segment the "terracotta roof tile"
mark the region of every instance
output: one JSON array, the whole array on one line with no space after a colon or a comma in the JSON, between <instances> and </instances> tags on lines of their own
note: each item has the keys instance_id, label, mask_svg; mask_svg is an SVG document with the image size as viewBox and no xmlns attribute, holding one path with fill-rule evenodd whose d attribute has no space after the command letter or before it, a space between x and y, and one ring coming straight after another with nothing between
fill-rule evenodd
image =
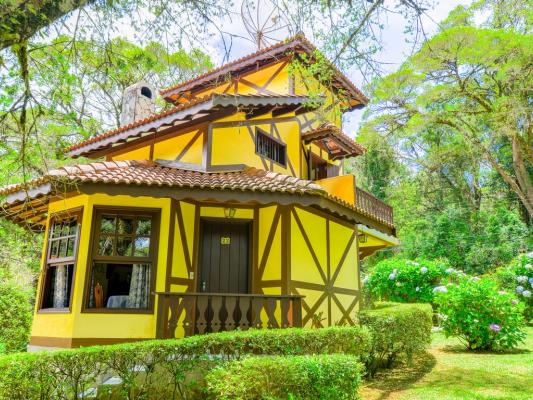
<instances>
[{"instance_id":1,"label":"terracotta roof tile","mask_svg":"<svg viewBox=\"0 0 533 400\"><path fill-rule=\"evenodd\" d=\"M308 54L312 54L318 49L307 39L303 33L299 33L294 36L283 41L260 50L225 64L186 81L161 90L160 93L163 97L168 97L170 92L176 92L185 91L194 87L210 81L216 80L227 73L254 63L258 57L262 56L269 57L275 57L281 51L286 51L285 47L293 48L302 47ZM330 63L330 65L334 71L337 79L343 83L346 88L354 94L356 98L364 104L368 103L368 99L345 74L340 71L334 64Z\"/></svg>"},{"instance_id":2,"label":"terracotta roof tile","mask_svg":"<svg viewBox=\"0 0 533 400\"><path fill-rule=\"evenodd\" d=\"M302 139L305 140L307 136L307 138L320 137L322 133L325 134L331 134L337 137L340 141L354 150L354 154L360 155L365 153L367 151L365 147L360 144L356 142L335 125L330 123L326 124L322 125L317 128L302 132Z\"/></svg>"},{"instance_id":3,"label":"terracotta roof tile","mask_svg":"<svg viewBox=\"0 0 533 400\"><path fill-rule=\"evenodd\" d=\"M152 186L164 186L196 188L222 189L248 191L258 191L300 193L321 193L325 191L319 186L311 181L302 180L284 175L252 168L248 168L239 172L215 173L199 172L159 166L149 162L131 161L108 161L103 162L72 166L66 166L49 172L46 176L30 181L25 184L11 185L0 190L0 195L7 195L31 188L58 178L63 182L66 180L75 183L93 182L109 184L132 184Z\"/></svg>"},{"instance_id":4,"label":"terracotta roof tile","mask_svg":"<svg viewBox=\"0 0 533 400\"><path fill-rule=\"evenodd\" d=\"M248 167L241 171L233 172L201 172L160 166L148 161L107 161L82 165L66 166L50 171L47 175L30 181L25 184L15 184L0 189L0 196L6 196L26 191L28 196L30 190L44 184L56 182L63 184L97 183L108 184L124 184L144 186L162 186L195 189L205 189L262 192L316 195L330 200L356 212L371 218L390 227L395 227L391 223L369 212L363 208L349 203L327 192L319 185L311 181L281 174ZM20 202L19 198L12 202L3 204L0 208L6 209Z\"/></svg>"},{"instance_id":5,"label":"terracotta roof tile","mask_svg":"<svg viewBox=\"0 0 533 400\"><path fill-rule=\"evenodd\" d=\"M148 124L180 112L185 111L203 103L207 103L213 100L213 107L216 106L224 107L229 106L247 106L251 104L272 105L283 105L294 104L298 102L302 103L307 100L307 96L295 95L248 94L220 94L214 93L207 96L194 99L189 102L172 107L167 110L152 115L146 118L105 132L73 145L67 148L65 152L72 152L78 149L117 135L126 131L141 127Z\"/></svg>"}]
</instances>

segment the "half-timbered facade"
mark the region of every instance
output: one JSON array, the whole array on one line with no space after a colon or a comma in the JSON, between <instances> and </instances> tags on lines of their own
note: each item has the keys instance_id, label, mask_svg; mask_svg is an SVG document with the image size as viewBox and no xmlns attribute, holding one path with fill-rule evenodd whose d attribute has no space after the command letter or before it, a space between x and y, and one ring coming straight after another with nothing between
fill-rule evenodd
<instances>
[{"instance_id":1,"label":"half-timbered facade","mask_svg":"<svg viewBox=\"0 0 533 400\"><path fill-rule=\"evenodd\" d=\"M391 208L356 186L356 177L344 173L344 159L364 154L365 149L342 131L340 113L365 106L367 98L339 71L334 68L330 84L305 79L289 66L299 57L311 63L316 49L301 35L235 61L159 93L170 105L158 114L151 108L155 90L143 82L126 90L122 126L71 146L67 151L71 158L88 157L94 162L63 167L33 181L3 188L2 216L35 231L43 231L45 239L31 339L31 347L71 347L196 334L233 329L351 324L360 300L359 262L363 257L397 243Z\"/></svg>"}]
</instances>

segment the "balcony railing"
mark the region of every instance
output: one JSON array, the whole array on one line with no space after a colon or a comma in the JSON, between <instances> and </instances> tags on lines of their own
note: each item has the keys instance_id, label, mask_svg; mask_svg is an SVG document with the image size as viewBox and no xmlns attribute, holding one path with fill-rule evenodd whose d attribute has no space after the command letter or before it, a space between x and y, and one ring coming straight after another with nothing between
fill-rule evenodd
<instances>
[{"instance_id":1,"label":"balcony railing","mask_svg":"<svg viewBox=\"0 0 533 400\"><path fill-rule=\"evenodd\" d=\"M161 338L173 338L177 336L176 332L180 324L185 336L238 329L245 330L251 328L277 328L302 327L302 296L286 295L236 294L212 293L180 293L164 292L157 293L159 298L157 335Z\"/></svg>"},{"instance_id":2,"label":"balcony railing","mask_svg":"<svg viewBox=\"0 0 533 400\"><path fill-rule=\"evenodd\" d=\"M386 223L390 225L394 225L393 216L393 208L376 197L369 193L357 187L356 188L356 206L364 213L376 219Z\"/></svg>"}]
</instances>

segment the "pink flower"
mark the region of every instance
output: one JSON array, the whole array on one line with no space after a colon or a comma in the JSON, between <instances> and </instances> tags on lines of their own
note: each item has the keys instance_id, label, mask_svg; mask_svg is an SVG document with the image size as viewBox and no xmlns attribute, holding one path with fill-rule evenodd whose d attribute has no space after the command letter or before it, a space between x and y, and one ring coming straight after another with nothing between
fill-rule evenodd
<instances>
[{"instance_id":1,"label":"pink flower","mask_svg":"<svg viewBox=\"0 0 533 400\"><path fill-rule=\"evenodd\" d=\"M498 332L502 329L500 325L493 323L489 325L489 329L494 330L492 331Z\"/></svg>"}]
</instances>

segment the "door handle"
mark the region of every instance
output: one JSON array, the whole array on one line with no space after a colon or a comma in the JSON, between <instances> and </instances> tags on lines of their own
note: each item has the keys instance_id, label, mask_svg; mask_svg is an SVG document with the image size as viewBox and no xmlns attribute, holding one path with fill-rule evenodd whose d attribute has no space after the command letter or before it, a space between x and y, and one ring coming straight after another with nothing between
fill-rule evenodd
<instances>
[{"instance_id":1,"label":"door handle","mask_svg":"<svg viewBox=\"0 0 533 400\"><path fill-rule=\"evenodd\" d=\"M206 291L206 282L204 281L202 281L201 286L201 291L204 292Z\"/></svg>"}]
</instances>

